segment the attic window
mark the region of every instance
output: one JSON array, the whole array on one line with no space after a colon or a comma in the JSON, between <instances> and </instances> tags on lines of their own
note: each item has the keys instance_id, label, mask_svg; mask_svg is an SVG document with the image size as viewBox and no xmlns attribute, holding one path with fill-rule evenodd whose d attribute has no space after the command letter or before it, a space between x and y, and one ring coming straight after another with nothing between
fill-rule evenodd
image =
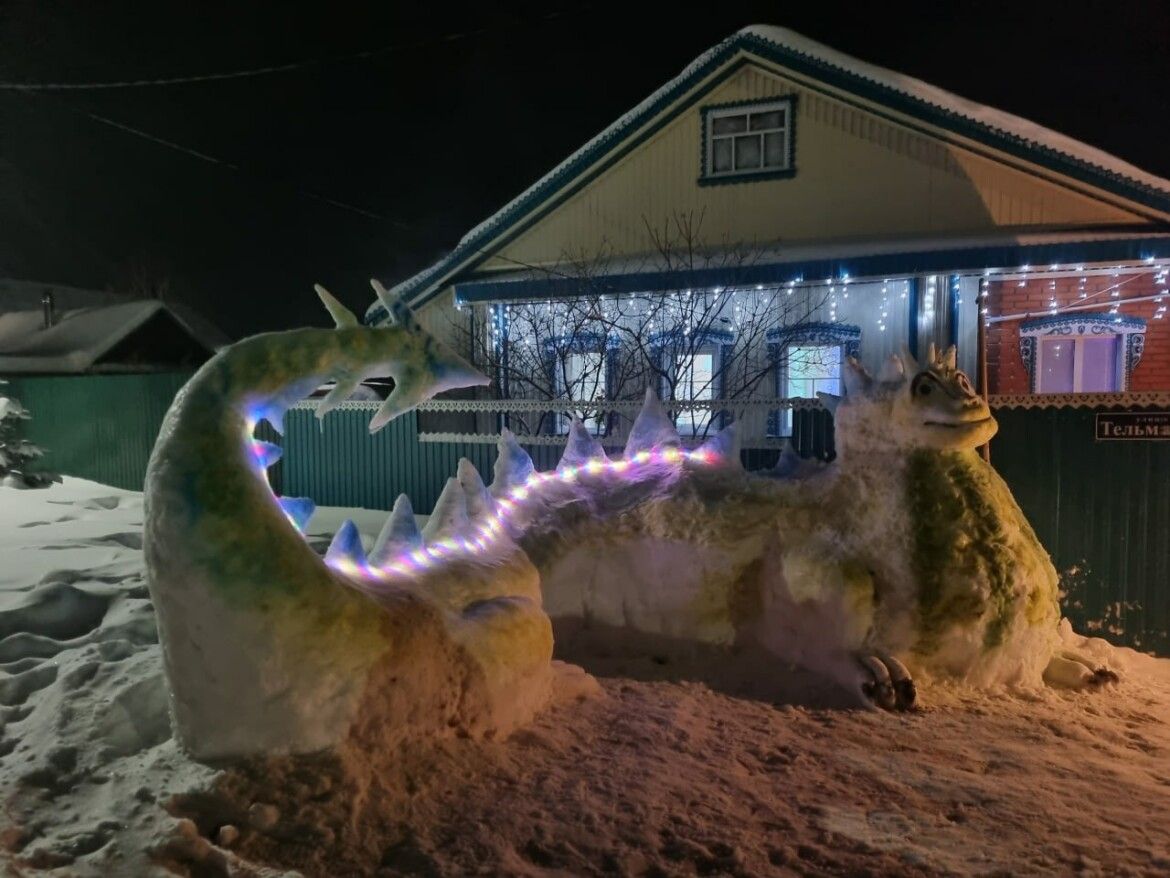
<instances>
[{"instance_id":1,"label":"attic window","mask_svg":"<svg viewBox=\"0 0 1170 878\"><path fill-rule=\"evenodd\" d=\"M779 100L711 106L703 109L703 146L701 182L710 183L791 176L793 172L793 96Z\"/></svg>"}]
</instances>

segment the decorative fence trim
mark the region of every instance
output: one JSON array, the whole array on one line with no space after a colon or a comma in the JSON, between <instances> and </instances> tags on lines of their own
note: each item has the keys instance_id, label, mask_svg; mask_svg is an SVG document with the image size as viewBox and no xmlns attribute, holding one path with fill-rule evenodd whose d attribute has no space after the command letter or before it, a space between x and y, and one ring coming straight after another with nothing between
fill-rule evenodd
<instances>
[{"instance_id":1,"label":"decorative fence trim","mask_svg":"<svg viewBox=\"0 0 1170 878\"><path fill-rule=\"evenodd\" d=\"M419 432L418 437L419 442L434 443L495 444L501 438L499 433ZM568 438L566 434L554 435L536 435L520 434L515 437L521 445L565 446ZM740 445L742 449L782 449L789 443L789 436L781 437L760 437ZM718 431L713 430L709 435L701 437L681 436L681 442L684 447L699 447ZM596 436L599 443L604 447L624 447L625 439Z\"/></svg>"},{"instance_id":2,"label":"decorative fence trim","mask_svg":"<svg viewBox=\"0 0 1170 878\"><path fill-rule=\"evenodd\" d=\"M417 406L420 412L445 412L512 413L558 411L569 412L582 411L636 414L643 405L642 400L599 400L591 401L512 399L494 400L434 399ZM1131 391L1122 393L1014 394L991 395L988 400L991 408L1097 408L1101 407L1170 406L1170 391ZM663 403L666 408L676 411L760 411L765 413L778 409L809 410L824 410L819 400L807 398L777 398L766 399L668 400ZM375 412L381 406L381 401L351 401L341 403L337 409ZM321 400L312 399L299 402L292 408L314 411Z\"/></svg>"},{"instance_id":3,"label":"decorative fence trim","mask_svg":"<svg viewBox=\"0 0 1170 878\"><path fill-rule=\"evenodd\" d=\"M1151 406L1170 407L1170 391L1139 391L1119 393L1029 394L995 395L988 398L992 408L1015 408L1032 409L1126 407Z\"/></svg>"},{"instance_id":4,"label":"decorative fence trim","mask_svg":"<svg viewBox=\"0 0 1170 878\"><path fill-rule=\"evenodd\" d=\"M579 401L558 399L546 400L513 399L489 400L435 399L418 405L417 410L423 412L463 412L504 413L562 411L567 412L582 411L637 413L643 406L643 400L603 400ZM780 408L803 410L823 410L819 399L803 398L773 398L746 400L723 399L711 400L665 400L662 405L671 410L694 411L755 410L768 411ZM342 410L375 411L381 406L381 401L349 401L335 407ZM293 408L314 411L321 400L312 399L298 402Z\"/></svg>"}]
</instances>

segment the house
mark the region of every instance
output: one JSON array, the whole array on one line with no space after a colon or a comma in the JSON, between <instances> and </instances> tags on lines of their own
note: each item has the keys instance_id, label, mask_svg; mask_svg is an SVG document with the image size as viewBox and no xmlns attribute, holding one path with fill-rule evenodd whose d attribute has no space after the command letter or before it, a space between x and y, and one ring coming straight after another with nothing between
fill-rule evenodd
<instances>
[{"instance_id":1,"label":"house","mask_svg":"<svg viewBox=\"0 0 1170 878\"><path fill-rule=\"evenodd\" d=\"M933 345L957 344L960 365L989 398L1000 427L989 454L1062 571L1067 613L1081 627L1142 648L1170 651L1169 443L1156 440L1170 425L1170 330L1166 294L1170 257L1170 183L1081 142L841 53L782 28L755 26L719 43L466 235L445 258L395 286L427 329L473 358L495 380L488 396L437 400L366 442L367 404L355 403L317 426L307 410L286 419L285 489L328 503L388 508L400 490L426 511L461 456L487 472L502 425L514 429L540 468L555 467L570 418L576 414L611 447L620 448L647 385L667 399L685 441L695 441L730 418L738 422L747 466L768 466L789 440L804 454L832 455L832 420L813 398L818 391L840 393L842 360L853 355L872 370L905 345L919 358ZM388 318L377 301L365 314L372 325Z\"/></svg>"},{"instance_id":2,"label":"house","mask_svg":"<svg viewBox=\"0 0 1170 878\"><path fill-rule=\"evenodd\" d=\"M61 474L89 478L119 487L140 489L156 434L175 393L198 367L230 340L187 306L153 299L130 300L112 293L24 281L0 280L0 376L9 382L6 391L19 398L33 416L26 426L27 439L49 450L42 467Z\"/></svg>"},{"instance_id":3,"label":"house","mask_svg":"<svg viewBox=\"0 0 1170 878\"><path fill-rule=\"evenodd\" d=\"M839 393L841 359L852 354L874 371L891 352L957 344L961 363L985 392L1026 406L1033 395L1170 391L1170 320L1164 319L1170 251L1170 183L1072 138L848 56L782 28L755 25L721 42L464 237L445 258L393 288L416 309L425 325L491 369L501 398L607 400L624 416L648 383L676 402L684 434L712 427L717 408L741 421L746 445L775 446L798 422L786 411L821 390ZM539 423L510 415L507 422L535 435L563 431L568 414L579 413L618 444L628 417L607 420L602 406L574 406ZM618 361L633 346L643 369ZM376 302L366 314L368 323L386 319Z\"/></svg>"}]
</instances>

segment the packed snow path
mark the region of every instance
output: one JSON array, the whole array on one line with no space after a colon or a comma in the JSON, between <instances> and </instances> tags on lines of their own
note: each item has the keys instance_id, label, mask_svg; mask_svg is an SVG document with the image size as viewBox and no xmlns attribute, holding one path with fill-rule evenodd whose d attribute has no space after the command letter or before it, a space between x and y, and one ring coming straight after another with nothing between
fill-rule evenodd
<instances>
[{"instance_id":1,"label":"packed snow path","mask_svg":"<svg viewBox=\"0 0 1170 878\"><path fill-rule=\"evenodd\" d=\"M559 647L603 679L604 697L553 709L504 742L443 741L436 748L393 755L394 770L373 780L367 805L356 807L334 764L312 759L267 762L257 781L247 772L219 773L189 761L169 738L160 652L142 578L140 495L73 479L41 492L0 488L0 647L3 726L0 772L5 808L0 835L8 872L30 875L280 874L291 867L308 876L350 874L729 874L734 875L1167 874L1170 862L1170 663L1133 656L1121 687L1093 694L994 695L936 686L924 689L921 709L906 715L776 704L777 693L744 692L732 671L712 676L708 661L598 654L566 636ZM319 510L310 534L332 533L344 517L352 517L368 543L386 514L361 510ZM223 827L243 809L238 838L221 849L213 844ZM166 808L196 819L182 824ZM328 538L310 537L323 550Z\"/></svg>"}]
</instances>

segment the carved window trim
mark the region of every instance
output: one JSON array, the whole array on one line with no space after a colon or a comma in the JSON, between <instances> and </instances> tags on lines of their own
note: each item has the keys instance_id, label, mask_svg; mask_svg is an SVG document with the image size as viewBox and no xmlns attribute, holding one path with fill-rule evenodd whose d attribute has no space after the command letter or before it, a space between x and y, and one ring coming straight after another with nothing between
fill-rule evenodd
<instances>
[{"instance_id":1,"label":"carved window trim","mask_svg":"<svg viewBox=\"0 0 1170 878\"><path fill-rule=\"evenodd\" d=\"M1106 313L1057 314L1022 322L1019 328L1019 351L1029 378L1029 391L1034 394L1039 394L1040 372L1038 364L1041 339L1053 338L1088 338L1119 337L1119 362L1116 367L1119 384L1116 392L1124 392L1128 389L1132 373L1140 361L1145 345L1146 322L1139 317Z\"/></svg>"}]
</instances>

